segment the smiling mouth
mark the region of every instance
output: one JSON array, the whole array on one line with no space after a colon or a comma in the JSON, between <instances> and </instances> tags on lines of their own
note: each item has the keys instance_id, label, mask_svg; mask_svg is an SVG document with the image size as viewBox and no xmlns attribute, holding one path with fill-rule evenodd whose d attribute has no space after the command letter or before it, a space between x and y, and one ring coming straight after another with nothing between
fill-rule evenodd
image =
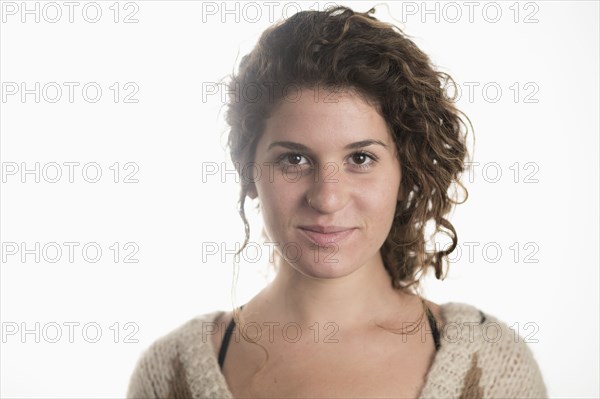
<instances>
[{"instance_id":1,"label":"smiling mouth","mask_svg":"<svg viewBox=\"0 0 600 399\"><path fill-rule=\"evenodd\" d=\"M327 233L315 231L303 227L299 227L299 230L314 244L321 246L331 246L331 244L337 244L349 236L354 232L355 228L351 228Z\"/></svg>"}]
</instances>

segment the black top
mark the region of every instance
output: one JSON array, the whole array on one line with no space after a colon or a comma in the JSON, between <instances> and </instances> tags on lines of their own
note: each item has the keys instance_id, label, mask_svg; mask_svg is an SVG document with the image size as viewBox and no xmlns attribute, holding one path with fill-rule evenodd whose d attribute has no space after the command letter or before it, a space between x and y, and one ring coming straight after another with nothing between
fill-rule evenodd
<instances>
[{"instance_id":1,"label":"black top","mask_svg":"<svg viewBox=\"0 0 600 399\"><path fill-rule=\"evenodd\" d=\"M235 327L235 320L232 318L225 332L222 345L220 347L218 360L220 368L222 369L224 362L229 343L233 330ZM436 351L438 351L441 345L440 340L440 333L436 322L431 310L427 306L426 311L429 323L434 341ZM480 310L481 320L482 324L485 320L485 315ZM244 307L241 305L240 310Z\"/></svg>"}]
</instances>

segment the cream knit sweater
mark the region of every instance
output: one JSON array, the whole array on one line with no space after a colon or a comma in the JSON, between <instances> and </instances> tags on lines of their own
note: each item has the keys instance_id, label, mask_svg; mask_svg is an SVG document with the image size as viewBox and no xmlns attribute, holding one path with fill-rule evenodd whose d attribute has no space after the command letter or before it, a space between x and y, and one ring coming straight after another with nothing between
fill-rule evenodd
<instances>
[{"instance_id":1,"label":"cream knit sweater","mask_svg":"<svg viewBox=\"0 0 600 399\"><path fill-rule=\"evenodd\" d=\"M547 398L547 392L539 367L526 343L503 322L484 312L485 321L481 324L482 314L478 309L468 304L451 302L441 305L445 324L440 330L441 344L429 371L419 398L504 398ZM219 367L210 336L206 333L207 323L211 323L224 312L216 311L195 318L155 341L141 356L130 379L127 398L233 398Z\"/></svg>"}]
</instances>

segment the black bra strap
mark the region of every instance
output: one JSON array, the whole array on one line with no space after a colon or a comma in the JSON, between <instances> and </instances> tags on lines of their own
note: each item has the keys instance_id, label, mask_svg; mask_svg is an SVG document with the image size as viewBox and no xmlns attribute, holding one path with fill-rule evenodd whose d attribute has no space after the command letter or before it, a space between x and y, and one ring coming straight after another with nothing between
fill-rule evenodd
<instances>
[{"instance_id":1,"label":"black bra strap","mask_svg":"<svg viewBox=\"0 0 600 399\"><path fill-rule=\"evenodd\" d=\"M219 352L218 360L219 366L222 370L230 339L230 338L235 327L235 320L233 316L225 332L221 346ZM244 307L242 306L244 305L240 306L240 310Z\"/></svg>"},{"instance_id":2,"label":"black bra strap","mask_svg":"<svg viewBox=\"0 0 600 399\"><path fill-rule=\"evenodd\" d=\"M427 315L432 332L433 337L436 351L438 351L441 345L440 342L440 333L438 329L437 323L429 307L427 307Z\"/></svg>"},{"instance_id":3,"label":"black bra strap","mask_svg":"<svg viewBox=\"0 0 600 399\"><path fill-rule=\"evenodd\" d=\"M484 313L480 310L479 309L480 316L481 314L481 319L480 324L483 324L485 322L486 318Z\"/></svg>"}]
</instances>

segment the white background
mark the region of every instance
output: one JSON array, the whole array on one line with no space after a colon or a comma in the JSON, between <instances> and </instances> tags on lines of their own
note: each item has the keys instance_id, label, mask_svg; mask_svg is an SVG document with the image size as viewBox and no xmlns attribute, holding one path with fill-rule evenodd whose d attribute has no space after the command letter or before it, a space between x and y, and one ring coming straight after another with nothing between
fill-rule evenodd
<instances>
[{"instance_id":1,"label":"white background","mask_svg":"<svg viewBox=\"0 0 600 399\"><path fill-rule=\"evenodd\" d=\"M141 352L157 338L195 316L215 309L231 309L232 253L206 254L207 242L232 251L243 238L243 227L235 209L238 187L233 174L202 176L210 164L223 171L225 132L221 93L203 96L208 88L230 73L268 25L299 10L325 8L316 2L274 3L272 16L264 3L227 3L228 15L220 3L148 1L121 2L116 24L113 1L96 3L103 13L95 24L95 6L79 1L70 23L68 6L29 1L25 7L39 10L39 23L35 14L24 14L21 1L2 3L0 79L3 83L0 115L2 176L1 203L1 397L123 398L131 372ZM377 8L376 17L402 27L442 70L449 72L464 89L458 103L475 124L475 162L480 162L464 179L470 198L451 215L462 250L445 282L426 280L426 296L436 303L467 302L505 321L526 336L543 373L551 397L599 397L598 250L599 2L477 2L470 17L467 3L395 2ZM236 303L246 302L265 284L266 257L253 262L242 259ZM102 87L102 95L95 104L84 99L81 88L92 81ZM103 174L97 184L85 181L81 166L98 164ZM101 247L102 257L95 264L80 251L87 242ZM31 90L40 81L40 102L32 95L9 94L23 82ZM40 259L14 251L13 242L30 250L40 243ZM21 175L22 167L33 169L40 164L40 182L31 174ZM365 11L377 3L350 2L355 11ZM253 241L259 240L260 219L252 221ZM55 174L54 162L62 166L62 179L49 183ZM78 162L72 183L65 162ZM72 263L64 242L77 242ZM62 257L53 264L54 248L52 242L63 248ZM52 82L64 89L57 103L47 101L56 96ZM137 86L136 104L122 101ZM78 323L70 343L66 322ZM76 82L72 104L65 82ZM136 165L135 183L123 182ZM135 263L123 262L136 246ZM120 87L120 99L114 102L114 82ZM131 13L138 23L124 23L123 18ZM95 326L101 328L102 336L94 344ZM58 325L63 335L52 344ZM115 184L114 163L121 172ZM94 178L94 169L87 169L86 178ZM58 8L63 16L53 23Z\"/></svg>"}]
</instances>

